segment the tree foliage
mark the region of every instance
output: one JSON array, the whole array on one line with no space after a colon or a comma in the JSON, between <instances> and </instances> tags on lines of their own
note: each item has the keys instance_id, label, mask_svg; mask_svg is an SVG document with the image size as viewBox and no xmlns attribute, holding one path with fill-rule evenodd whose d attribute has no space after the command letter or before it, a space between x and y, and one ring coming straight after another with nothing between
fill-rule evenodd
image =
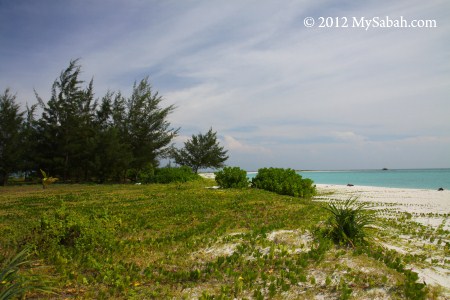
<instances>
[{"instance_id":1,"label":"tree foliage","mask_svg":"<svg viewBox=\"0 0 450 300\"><path fill-rule=\"evenodd\" d=\"M67 68L62 71L51 87L51 98L46 102L35 92L42 114L36 118L36 105L28 108L26 112L19 112L19 105L15 104L15 97L10 94L8 89L1 97L0 118L2 123L0 131L0 175L2 183L6 183L7 175L13 172L22 171L26 174L33 173L39 178L41 169L45 169L49 175L54 176L65 182L94 181L104 182L109 180L123 181L129 169L135 169L139 171L149 164L156 167L160 158L166 156L171 148L171 142L179 130L172 128L167 118L175 109L173 105L162 107L163 98L151 88L148 78L134 83L132 93L128 98L117 92L107 92L101 99L95 98L93 79L86 84L81 78L81 66L78 60L72 60Z\"/></svg>"},{"instance_id":2,"label":"tree foliage","mask_svg":"<svg viewBox=\"0 0 450 300\"><path fill-rule=\"evenodd\" d=\"M197 173L199 169L208 168L220 168L224 166L224 162L229 158L226 154L228 151L221 146L217 140L217 133L210 128L206 134L191 135L193 137L184 143L184 148L180 149L173 149L172 156L177 164L191 167L194 172Z\"/></svg>"},{"instance_id":3,"label":"tree foliage","mask_svg":"<svg viewBox=\"0 0 450 300\"><path fill-rule=\"evenodd\" d=\"M42 118L39 120L38 131L41 136L39 147L43 156L41 163L50 169L54 173L59 174L63 180L74 179L87 179L89 175L91 156L93 154L94 140L93 118L98 103L93 98L93 81L91 80L87 88L82 87L83 82L79 78L81 67L76 60L72 60L68 66L53 83L51 96L50 100L46 103L38 96L39 102L43 110Z\"/></svg>"},{"instance_id":4,"label":"tree foliage","mask_svg":"<svg viewBox=\"0 0 450 300\"><path fill-rule=\"evenodd\" d=\"M20 159L22 153L20 145L21 141L21 132L24 112L19 112L20 108L16 101L16 96L10 93L9 89L6 89L4 93L0 97L0 184L6 185L10 174L17 170L17 165Z\"/></svg>"},{"instance_id":5,"label":"tree foliage","mask_svg":"<svg viewBox=\"0 0 450 300\"><path fill-rule=\"evenodd\" d=\"M157 158L163 156L168 153L171 140L176 136L178 129L171 129L166 117L175 109L172 105L164 108L160 108L160 104L163 99L157 92L153 93L147 77L138 84L134 83L132 96L127 102L128 109L127 124L127 137L132 153L131 167L139 170L149 163L155 166L159 165L158 164Z\"/></svg>"}]
</instances>

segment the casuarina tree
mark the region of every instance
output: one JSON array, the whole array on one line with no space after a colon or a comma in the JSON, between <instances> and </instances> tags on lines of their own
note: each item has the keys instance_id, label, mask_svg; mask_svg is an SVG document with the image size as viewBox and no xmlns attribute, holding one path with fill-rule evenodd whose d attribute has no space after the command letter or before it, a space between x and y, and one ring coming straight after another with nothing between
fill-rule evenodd
<instances>
[{"instance_id":1,"label":"casuarina tree","mask_svg":"<svg viewBox=\"0 0 450 300\"><path fill-rule=\"evenodd\" d=\"M192 135L192 138L188 140L184 143L184 148L180 149L174 149L172 152L172 156L177 164L191 167L194 172L197 173L199 169L208 168L220 168L224 166L224 162L228 159L227 152L219 143L217 139L217 133L212 131L212 128L205 134Z\"/></svg>"},{"instance_id":2,"label":"casuarina tree","mask_svg":"<svg viewBox=\"0 0 450 300\"><path fill-rule=\"evenodd\" d=\"M172 105L165 107L161 107L161 103L163 99L158 93L153 91L147 77L133 86L133 91L131 96L126 103L128 110L128 114L126 119L127 141L131 149L132 154L131 167L139 171L148 165L158 166L158 158L165 157L171 149L170 145L172 140L177 134L179 129L171 128L171 125L167 119L168 115L174 111L175 107Z\"/></svg>"},{"instance_id":3,"label":"casuarina tree","mask_svg":"<svg viewBox=\"0 0 450 300\"><path fill-rule=\"evenodd\" d=\"M21 141L21 130L23 122L23 118L24 112L19 112L19 106L15 101L16 97L10 93L9 89L6 89L3 95L0 96L0 184L5 185L7 184L8 178L11 173L17 170L17 166L21 158L21 153L22 153L20 145Z\"/></svg>"},{"instance_id":4,"label":"casuarina tree","mask_svg":"<svg viewBox=\"0 0 450 300\"><path fill-rule=\"evenodd\" d=\"M109 92L100 100L94 100L93 80L86 86L80 78L81 68L77 60L72 60L68 66L55 81L52 87L52 95L49 101L45 103L36 93L38 101L43 111L41 118L31 123L35 139L35 167L45 169L51 174L58 177L63 181L87 181L92 179L102 182L109 180L124 180L128 171L138 172L148 166L157 167L160 158L167 156L171 147L171 141L177 135L178 129L172 128L167 116L176 108L172 105L165 107L161 106L163 99L158 93L153 91L147 77L134 84L131 97L125 97L119 92Z\"/></svg>"},{"instance_id":5,"label":"casuarina tree","mask_svg":"<svg viewBox=\"0 0 450 300\"><path fill-rule=\"evenodd\" d=\"M41 97L37 96L39 102L43 110L42 118L39 121L38 131L39 139L38 143L39 151L43 155L40 158L40 165L45 166L54 174L59 174L63 180L76 179L87 179L94 146L94 132L93 121L95 114L97 103L94 99L93 90L93 81L91 80L87 88L82 87L83 82L79 78L81 67L78 63L78 60L72 60L69 65L53 83L51 99L45 104Z\"/></svg>"}]
</instances>

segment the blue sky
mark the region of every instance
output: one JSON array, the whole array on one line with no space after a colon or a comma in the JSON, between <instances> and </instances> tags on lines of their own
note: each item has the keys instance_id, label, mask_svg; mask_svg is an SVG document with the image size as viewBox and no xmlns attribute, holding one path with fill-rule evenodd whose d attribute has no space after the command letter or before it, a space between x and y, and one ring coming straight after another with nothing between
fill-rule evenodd
<instances>
[{"instance_id":1,"label":"blue sky","mask_svg":"<svg viewBox=\"0 0 450 300\"><path fill-rule=\"evenodd\" d=\"M110 89L129 96L133 82L148 76L154 88L164 97L166 105L174 104L178 108L169 118L174 127L182 127L176 143L181 143L192 135L214 128L231 157L227 164L253 170L262 167L289 167L297 169L325 169L450 167L450 2L406 0L396 1L267 1L176 0L172 1L65 0L0 0L0 89L11 88L21 103L35 103L34 88L43 99L49 99L51 84L72 59L80 58L85 81L94 78L95 95L100 98ZM435 20L437 27L431 28L351 28L353 17L398 19L402 16L406 20ZM319 28L320 17L346 18L350 26L346 28ZM306 17L314 17L317 25L308 29L303 22Z\"/></svg>"}]
</instances>

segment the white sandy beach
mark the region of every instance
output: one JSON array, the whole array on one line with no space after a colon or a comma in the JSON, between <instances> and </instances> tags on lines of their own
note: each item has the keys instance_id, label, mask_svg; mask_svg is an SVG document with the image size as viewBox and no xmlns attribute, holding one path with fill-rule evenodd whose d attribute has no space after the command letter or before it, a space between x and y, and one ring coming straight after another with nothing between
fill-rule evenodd
<instances>
[{"instance_id":1,"label":"white sandy beach","mask_svg":"<svg viewBox=\"0 0 450 300\"><path fill-rule=\"evenodd\" d=\"M372 209L387 210L392 213L391 217L398 217L397 212L406 212L411 214L411 220L426 226L435 230L439 228L450 231L450 191L446 190L442 191L419 189L392 188L361 186L353 186L318 184L317 189L321 196L315 197L315 201L345 200L351 197L358 197L358 200L372 203ZM419 279L434 285L439 285L447 289L444 293L446 298L450 296L450 269L448 263L444 262L449 258L444 254L437 254L435 258L440 257L442 263L438 266L431 263L432 258L428 259L430 264L426 267L421 267L415 266L414 269L419 275ZM436 242L432 241L416 240L407 235L400 235L395 243L383 241L378 241L385 246L402 254L411 253L423 253L431 250L437 248ZM447 234L443 233L442 239L446 242L450 242L450 238ZM390 217L388 212L384 217Z\"/></svg>"},{"instance_id":2,"label":"white sandy beach","mask_svg":"<svg viewBox=\"0 0 450 300\"><path fill-rule=\"evenodd\" d=\"M331 196L320 196L315 199L326 199L331 198L340 200L344 200L350 197L357 197L361 201L365 201L390 204L390 208L396 208L400 211L419 214L441 214L450 213L450 190L441 191L421 189L395 188L376 187L364 186L352 186L321 184L316 184L319 193L335 193Z\"/></svg>"},{"instance_id":3,"label":"white sandy beach","mask_svg":"<svg viewBox=\"0 0 450 300\"><path fill-rule=\"evenodd\" d=\"M345 200L351 197L357 197L359 201L369 202L373 203L375 209L383 209L387 208L391 211L406 212L411 213L414 220L424 225L436 228L439 226L446 230L450 230L450 222L447 222L450 216L450 190L443 191L420 189L392 188L361 186L353 186L317 184L317 189L320 194L334 193L334 194L315 197L315 201L328 201L333 199L340 200Z\"/></svg>"}]
</instances>

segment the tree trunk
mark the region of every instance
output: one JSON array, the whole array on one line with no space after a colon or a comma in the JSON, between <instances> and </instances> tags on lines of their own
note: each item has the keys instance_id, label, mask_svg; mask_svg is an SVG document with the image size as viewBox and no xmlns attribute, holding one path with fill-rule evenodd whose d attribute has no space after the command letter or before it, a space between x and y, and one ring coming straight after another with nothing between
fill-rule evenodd
<instances>
[{"instance_id":1,"label":"tree trunk","mask_svg":"<svg viewBox=\"0 0 450 300\"><path fill-rule=\"evenodd\" d=\"M63 177L64 183L67 179L68 167L69 155L70 154L66 153L65 157L64 166L63 173Z\"/></svg>"},{"instance_id":2,"label":"tree trunk","mask_svg":"<svg viewBox=\"0 0 450 300\"><path fill-rule=\"evenodd\" d=\"M8 174L2 174L0 178L0 183L1 181L2 186L6 186L8 181Z\"/></svg>"}]
</instances>

